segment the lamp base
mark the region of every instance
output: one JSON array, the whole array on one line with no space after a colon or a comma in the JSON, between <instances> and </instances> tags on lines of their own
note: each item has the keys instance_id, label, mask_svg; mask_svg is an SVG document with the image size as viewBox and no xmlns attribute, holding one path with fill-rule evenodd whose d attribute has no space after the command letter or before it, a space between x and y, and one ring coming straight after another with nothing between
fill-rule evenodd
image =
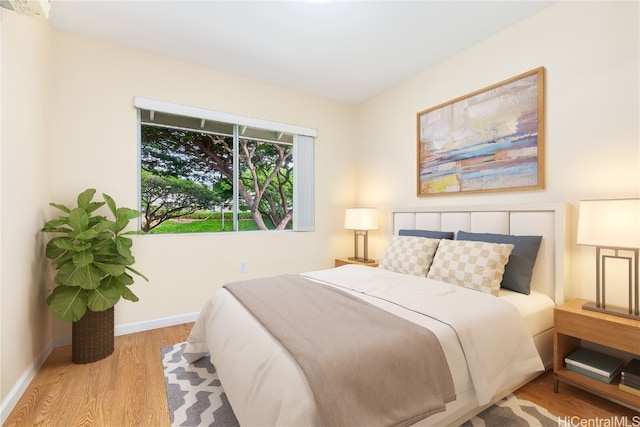
<instances>
[{"instance_id":1,"label":"lamp base","mask_svg":"<svg viewBox=\"0 0 640 427\"><path fill-rule=\"evenodd\" d=\"M350 257L347 259L351 260L356 261L360 263L375 263L375 260L362 258L356 257Z\"/></svg>"},{"instance_id":2,"label":"lamp base","mask_svg":"<svg viewBox=\"0 0 640 427\"><path fill-rule=\"evenodd\" d=\"M636 320L640 320L640 316L629 312L629 309L624 308L615 306L608 306L605 308L596 306L596 303L592 302L588 302L582 306L583 309L593 311L604 313L612 315Z\"/></svg>"}]
</instances>

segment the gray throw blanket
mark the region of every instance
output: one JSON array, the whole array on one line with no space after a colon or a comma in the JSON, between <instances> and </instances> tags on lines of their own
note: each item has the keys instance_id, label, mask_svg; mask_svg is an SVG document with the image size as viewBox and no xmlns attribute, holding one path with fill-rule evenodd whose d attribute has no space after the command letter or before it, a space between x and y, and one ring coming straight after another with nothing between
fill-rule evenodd
<instances>
[{"instance_id":1,"label":"gray throw blanket","mask_svg":"<svg viewBox=\"0 0 640 427\"><path fill-rule=\"evenodd\" d=\"M343 291L292 274L234 283L224 285L283 346L292 356L305 374L314 396L322 424L326 426L407 426L445 409L445 403L456 399L450 371L439 342L431 331L387 312Z\"/></svg>"}]
</instances>

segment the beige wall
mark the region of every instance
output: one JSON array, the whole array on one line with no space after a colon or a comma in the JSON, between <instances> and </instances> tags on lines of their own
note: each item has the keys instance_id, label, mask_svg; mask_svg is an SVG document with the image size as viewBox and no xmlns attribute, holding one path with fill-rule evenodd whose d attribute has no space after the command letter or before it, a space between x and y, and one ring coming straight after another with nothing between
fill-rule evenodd
<instances>
[{"instance_id":1,"label":"beige wall","mask_svg":"<svg viewBox=\"0 0 640 427\"><path fill-rule=\"evenodd\" d=\"M1 48L1 144L0 191L1 201L0 224L1 245L0 272L0 397L4 400L22 375L46 356L51 342L51 329L50 318L45 303L45 283L46 265L42 261L42 237L38 232L43 222L45 202L49 196L50 158L50 108L51 30L48 21L24 17L2 10L0 14L2 41Z\"/></svg>"},{"instance_id":2,"label":"beige wall","mask_svg":"<svg viewBox=\"0 0 640 427\"><path fill-rule=\"evenodd\" d=\"M49 351L53 339L69 337L71 326L51 318L44 303L47 271L39 228L56 211L46 205L51 201L72 205L78 193L89 186L111 195L120 206L137 207L138 159L136 110L132 107L134 95L317 129L315 150L316 170L316 232L258 232L200 235L146 236L135 237L134 250L138 267L151 281L136 283L133 288L141 302L122 301L116 308L116 327L200 312L206 298L226 282L283 273L293 273L331 267L335 255L347 255L351 236L340 231L344 209L353 204L355 179L351 158L355 130L353 126L354 107L344 104L207 69L198 66L53 30L48 21L26 18L7 11L3 24L2 206L2 368L1 396L4 405L41 353ZM247 261L248 273L239 273L240 261Z\"/></svg>"},{"instance_id":3,"label":"beige wall","mask_svg":"<svg viewBox=\"0 0 640 427\"><path fill-rule=\"evenodd\" d=\"M360 204L384 207L414 207L438 205L495 204L510 202L567 202L571 208L571 242L575 242L578 202L582 199L630 197L640 197L639 20L638 2L560 2L428 69L358 106L357 114L360 150L356 188L357 199ZM546 171L546 190L477 195L416 198L416 113L541 66L546 67ZM594 248L571 246L571 297L595 298ZM370 236L374 256L379 257L384 249L387 229Z\"/></svg>"},{"instance_id":4,"label":"beige wall","mask_svg":"<svg viewBox=\"0 0 640 427\"><path fill-rule=\"evenodd\" d=\"M68 201L84 188L93 187L114 197L120 205L137 207L138 157L136 111L132 105L133 96L139 96L317 129L318 135L315 146L316 166L316 232L262 232L215 234L138 236L134 238L134 253L137 259L136 268L149 277L151 283L137 282L133 290L141 298L139 303L123 302L116 307L116 324L127 324L200 311L205 299L226 282L254 277L329 267L344 242L334 236L340 228L341 212L353 199L353 185L342 185L353 182L351 162L344 149L353 141L353 107L139 51L127 49L62 32L54 32L55 63L53 73L55 83L53 117L52 189L55 200ZM241 259L247 262L248 272L243 274L238 271Z\"/></svg>"},{"instance_id":5,"label":"beige wall","mask_svg":"<svg viewBox=\"0 0 640 427\"><path fill-rule=\"evenodd\" d=\"M436 65L360 105L349 106L332 101L51 29L47 21L2 13L1 158L1 274L0 397L3 403L54 338L69 335L70 326L50 319L44 306L45 269L39 232L50 201L72 204L77 193L90 186L112 195L120 205L137 206L137 161L136 118L132 100L134 95L318 129L316 156L316 231L311 233L247 233L218 235L140 236L133 242L138 268L150 278L150 283L137 282L133 290L141 297L138 303L123 302L116 307L117 326L198 312L207 297L225 282L259 276L331 267L333 257L351 254L352 236L341 228L344 208L357 204L381 207L383 230L371 233L371 254L380 257L388 234L386 222L389 207L548 201L565 201L572 206L571 238L574 242L578 200L591 197L640 197L638 22L638 2L562 2ZM539 66L547 68L547 188L541 191L429 198L415 197L416 112L487 86ZM572 296L593 297L592 249L572 247ZM240 260L248 261L248 273L239 273Z\"/></svg>"}]
</instances>

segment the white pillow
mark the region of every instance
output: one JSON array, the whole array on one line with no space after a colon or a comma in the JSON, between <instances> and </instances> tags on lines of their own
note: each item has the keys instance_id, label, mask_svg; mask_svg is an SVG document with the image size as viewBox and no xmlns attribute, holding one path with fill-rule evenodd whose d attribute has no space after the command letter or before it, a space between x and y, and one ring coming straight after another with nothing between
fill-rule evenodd
<instances>
[{"instance_id":1,"label":"white pillow","mask_svg":"<svg viewBox=\"0 0 640 427\"><path fill-rule=\"evenodd\" d=\"M435 239L411 236L398 236L394 235L388 244L379 265L381 268L392 271L402 273L419 276L426 276L439 243L439 239Z\"/></svg>"},{"instance_id":2,"label":"white pillow","mask_svg":"<svg viewBox=\"0 0 640 427\"><path fill-rule=\"evenodd\" d=\"M431 279L438 280L448 283L465 287L498 296L501 283L505 268L514 244L500 244L476 241L441 240L427 277Z\"/></svg>"}]
</instances>

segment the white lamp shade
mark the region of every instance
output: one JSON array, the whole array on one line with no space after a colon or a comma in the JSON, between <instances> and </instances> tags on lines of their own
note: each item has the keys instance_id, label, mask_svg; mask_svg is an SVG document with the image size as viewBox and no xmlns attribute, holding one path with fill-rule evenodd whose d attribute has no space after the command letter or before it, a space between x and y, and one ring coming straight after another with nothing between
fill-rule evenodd
<instances>
[{"instance_id":1,"label":"white lamp shade","mask_svg":"<svg viewBox=\"0 0 640 427\"><path fill-rule=\"evenodd\" d=\"M589 200L580 202L577 241L578 245L585 245L617 248L636 249L640 248L640 199L614 199L610 200Z\"/></svg>"},{"instance_id":2,"label":"white lamp shade","mask_svg":"<svg viewBox=\"0 0 640 427\"><path fill-rule=\"evenodd\" d=\"M373 208L354 208L350 209L346 209L345 216L344 228L354 230L374 230L378 229L378 219L377 210Z\"/></svg>"}]
</instances>

